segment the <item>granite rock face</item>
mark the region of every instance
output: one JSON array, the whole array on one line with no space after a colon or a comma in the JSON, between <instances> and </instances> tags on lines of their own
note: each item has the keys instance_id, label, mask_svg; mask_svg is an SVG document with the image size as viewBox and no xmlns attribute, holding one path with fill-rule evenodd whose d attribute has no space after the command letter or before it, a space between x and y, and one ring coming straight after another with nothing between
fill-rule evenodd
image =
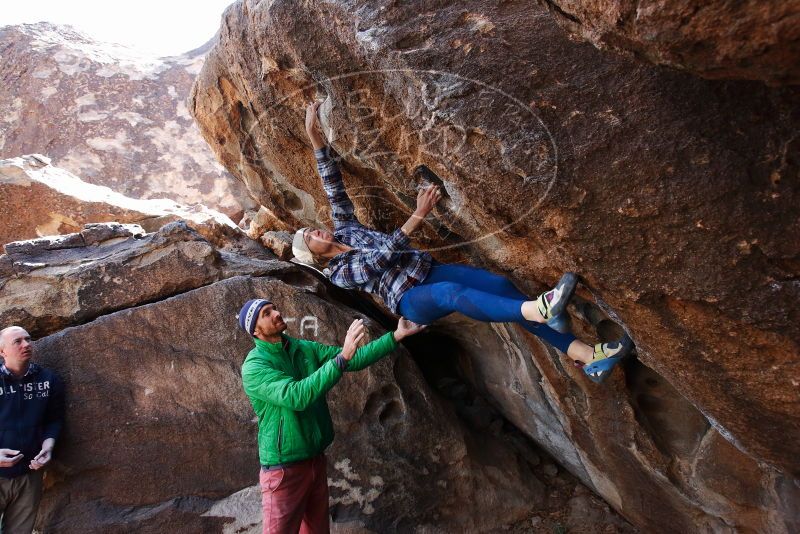
<instances>
[{"instance_id":1,"label":"granite rock face","mask_svg":"<svg viewBox=\"0 0 800 534\"><path fill-rule=\"evenodd\" d=\"M256 437L257 426L252 409L241 388L240 367L253 342L236 326L236 313L243 302L256 295L268 296L280 304L292 335L327 343L341 341L352 318L363 317L373 339L385 332L379 324L328 297L323 285L294 265L275 261L266 269L254 259L250 272L186 291L163 292L157 302L144 304L148 296L138 295L139 303L37 340L34 359L62 374L68 386L67 431L58 444L54 465L47 472L45 494L37 522L41 531L62 533L81 532L260 532L260 499ZM432 390L407 351L402 349L361 373L348 373L328 395L338 436L327 455L334 532L404 532L416 527L427 532L491 531L503 528L527 532L534 521L542 533L577 521L573 515L594 517L590 525L577 524L576 533L632 533L632 528L591 495L578 480L549 464L540 467L542 454L525 441L507 439L501 430L484 437L462 423L452 407ZM141 282L154 276L141 271L131 259L124 277ZM94 265L99 274L106 270L103 264Z\"/></svg>"},{"instance_id":2,"label":"granite rock face","mask_svg":"<svg viewBox=\"0 0 800 534\"><path fill-rule=\"evenodd\" d=\"M93 184L108 186L120 193L133 198L169 198L184 204L202 203L232 216L236 215L249 205L239 184L218 164L198 133L184 104L193 80L203 62L205 49L200 49L177 57L159 58L144 56L124 47L94 41L68 27L41 23L0 28L0 84L4 88L0 97L0 158L10 158L33 153L45 154L57 165Z\"/></svg>"},{"instance_id":3,"label":"granite rock face","mask_svg":"<svg viewBox=\"0 0 800 534\"><path fill-rule=\"evenodd\" d=\"M713 78L761 80L771 85L800 84L800 1L759 2L755 1L733 2L722 0L652 0L644 2L631 0L545 0L555 18L574 35L591 42L597 47L617 50L658 64L684 69L707 78Z\"/></svg>"},{"instance_id":4,"label":"granite rock face","mask_svg":"<svg viewBox=\"0 0 800 534\"><path fill-rule=\"evenodd\" d=\"M342 160L346 183L362 223L391 231L412 212L418 184L441 183L446 196L416 242L442 261L464 261L507 274L524 290L534 295L569 269L580 273L585 283L571 312L583 339L619 336L623 327L637 342L638 356L602 387L591 384L560 355L515 328L443 324L441 346L454 345L452 357L475 387L483 388L506 415L636 525L648 531L725 530L787 532L797 530L800 468L793 444L800 439L800 385L794 376L798 360L800 273L799 95L796 88L772 88L750 81L710 81L613 54L570 40L548 9L525 2L420 2L410 11L390 2L237 2L226 11L219 38L194 86L189 108L219 160L244 183L276 230L329 222L328 206L303 129L303 106L312 99L322 99L322 126Z\"/></svg>"}]
</instances>

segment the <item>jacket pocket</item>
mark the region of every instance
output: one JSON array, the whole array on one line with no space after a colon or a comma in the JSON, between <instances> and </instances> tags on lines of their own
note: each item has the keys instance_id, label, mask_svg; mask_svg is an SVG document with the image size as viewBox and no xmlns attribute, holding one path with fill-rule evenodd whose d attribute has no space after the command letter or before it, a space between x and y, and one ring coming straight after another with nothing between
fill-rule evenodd
<instances>
[{"instance_id":1,"label":"jacket pocket","mask_svg":"<svg viewBox=\"0 0 800 534\"><path fill-rule=\"evenodd\" d=\"M279 425L277 437L277 449L279 456L282 452L283 430L284 420L282 416L279 423Z\"/></svg>"}]
</instances>

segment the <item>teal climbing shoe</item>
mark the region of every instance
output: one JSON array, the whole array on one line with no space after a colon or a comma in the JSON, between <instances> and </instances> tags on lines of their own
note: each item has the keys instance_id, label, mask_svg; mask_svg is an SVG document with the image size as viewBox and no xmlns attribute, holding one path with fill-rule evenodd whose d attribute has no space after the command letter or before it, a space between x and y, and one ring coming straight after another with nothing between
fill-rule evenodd
<instances>
[{"instance_id":1,"label":"teal climbing shoe","mask_svg":"<svg viewBox=\"0 0 800 534\"><path fill-rule=\"evenodd\" d=\"M626 333L618 342L602 343L595 345L594 350L594 360L583 367L585 373L594 383L602 383L611 373L616 365L623 359L630 354L634 347L633 341Z\"/></svg>"}]
</instances>

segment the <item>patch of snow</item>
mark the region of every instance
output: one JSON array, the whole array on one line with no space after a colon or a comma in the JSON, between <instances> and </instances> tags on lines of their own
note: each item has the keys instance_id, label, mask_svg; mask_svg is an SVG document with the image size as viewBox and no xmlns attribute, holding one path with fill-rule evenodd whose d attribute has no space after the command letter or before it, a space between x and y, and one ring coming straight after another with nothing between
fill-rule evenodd
<instances>
[{"instance_id":1,"label":"patch of snow","mask_svg":"<svg viewBox=\"0 0 800 534\"><path fill-rule=\"evenodd\" d=\"M60 70L69 76L88 70L93 63L101 65L96 74L107 78L117 74L124 74L132 80L140 80L148 78L155 78L158 73L170 68L170 64L160 58L141 53L123 45L96 41L69 27L61 27L50 24L20 25L20 30L32 37L31 47L37 50L47 52L57 63Z\"/></svg>"},{"instance_id":2,"label":"patch of snow","mask_svg":"<svg viewBox=\"0 0 800 534\"><path fill-rule=\"evenodd\" d=\"M75 99L76 106L79 108L86 106L92 106L97 104L96 97L95 93L91 92L76 98Z\"/></svg>"},{"instance_id":3,"label":"patch of snow","mask_svg":"<svg viewBox=\"0 0 800 534\"><path fill-rule=\"evenodd\" d=\"M159 163L168 168L156 172L150 172L148 178L148 187L152 194L181 195L179 199L196 199L217 205L235 205L235 200L229 190L229 179L222 168L208 149L193 122L186 127L171 119L160 126L155 126L144 131L144 134L154 146L148 149L160 153ZM216 169L220 175L214 182L212 191L202 191L204 178L196 171L199 169ZM174 183L182 183L182 191L175 191Z\"/></svg>"},{"instance_id":4,"label":"patch of snow","mask_svg":"<svg viewBox=\"0 0 800 534\"><path fill-rule=\"evenodd\" d=\"M96 176L103 170L104 164L99 155L95 152L84 147L78 147L71 150L62 158L58 162L59 166L74 173L84 176Z\"/></svg>"},{"instance_id":5,"label":"patch of snow","mask_svg":"<svg viewBox=\"0 0 800 534\"><path fill-rule=\"evenodd\" d=\"M183 66L188 73L193 76L197 76L201 70L205 60L204 56L191 57L185 56L179 56L175 61L176 64Z\"/></svg>"},{"instance_id":6,"label":"patch of snow","mask_svg":"<svg viewBox=\"0 0 800 534\"><path fill-rule=\"evenodd\" d=\"M149 138L159 152L165 153L174 152L179 154L184 153L191 153L185 151L185 145L181 146L181 142L184 134L184 130L175 120L169 120L164 123L163 127L154 127L145 131L144 135Z\"/></svg>"},{"instance_id":7,"label":"patch of snow","mask_svg":"<svg viewBox=\"0 0 800 534\"><path fill-rule=\"evenodd\" d=\"M59 70L63 73L69 76L73 76L79 73L87 71L90 67L90 62L76 54L67 50L58 50L52 55L53 59L57 62Z\"/></svg>"},{"instance_id":8,"label":"patch of snow","mask_svg":"<svg viewBox=\"0 0 800 534\"><path fill-rule=\"evenodd\" d=\"M3 110L2 118L2 122L9 124L15 123L19 120L24 104L23 100L19 97L15 97L11 104L11 108L9 109Z\"/></svg>"},{"instance_id":9,"label":"patch of snow","mask_svg":"<svg viewBox=\"0 0 800 534\"><path fill-rule=\"evenodd\" d=\"M114 138L110 138L96 137L87 139L85 143L96 150L105 151L132 152L143 152L142 148L134 145L129 140L125 131L118 131Z\"/></svg>"},{"instance_id":10,"label":"patch of snow","mask_svg":"<svg viewBox=\"0 0 800 534\"><path fill-rule=\"evenodd\" d=\"M11 102L10 108L4 108L0 107L0 123L12 125L16 123L19 120L24 104L21 98L17 97ZM4 147L6 140L5 132L9 132L13 130L0 127L0 150Z\"/></svg>"},{"instance_id":11,"label":"patch of snow","mask_svg":"<svg viewBox=\"0 0 800 534\"><path fill-rule=\"evenodd\" d=\"M115 114L114 118L127 121L132 127L136 127L140 124L150 124L153 122L147 118L136 112L125 111L127 112L120 112Z\"/></svg>"},{"instance_id":12,"label":"patch of snow","mask_svg":"<svg viewBox=\"0 0 800 534\"><path fill-rule=\"evenodd\" d=\"M107 113L94 110L89 110L91 111L84 112L77 115L78 121L83 122L92 122L106 119L108 115Z\"/></svg>"},{"instance_id":13,"label":"patch of snow","mask_svg":"<svg viewBox=\"0 0 800 534\"><path fill-rule=\"evenodd\" d=\"M47 99L57 93L57 91L58 91L56 87L49 86L44 88L40 91L40 94L43 99Z\"/></svg>"},{"instance_id":14,"label":"patch of snow","mask_svg":"<svg viewBox=\"0 0 800 534\"><path fill-rule=\"evenodd\" d=\"M188 120L192 120L192 118L188 111L188 108L183 100L179 100L176 107L176 115L180 118L186 119Z\"/></svg>"},{"instance_id":15,"label":"patch of snow","mask_svg":"<svg viewBox=\"0 0 800 534\"><path fill-rule=\"evenodd\" d=\"M0 161L0 179L16 182L25 179L38 182L60 193L77 199L84 202L98 202L154 216L175 215L184 219L199 222L214 218L218 223L237 229L236 224L224 214L208 208L199 209L180 204L166 198L152 199L134 199L116 192L107 187L87 183L68 171L51 165L47 157L39 155L29 155ZM137 225L122 225L133 227Z\"/></svg>"},{"instance_id":16,"label":"patch of snow","mask_svg":"<svg viewBox=\"0 0 800 534\"><path fill-rule=\"evenodd\" d=\"M55 68L49 67L42 68L37 70L32 73L32 77L38 79L44 79L48 78L54 74L55 74Z\"/></svg>"}]
</instances>

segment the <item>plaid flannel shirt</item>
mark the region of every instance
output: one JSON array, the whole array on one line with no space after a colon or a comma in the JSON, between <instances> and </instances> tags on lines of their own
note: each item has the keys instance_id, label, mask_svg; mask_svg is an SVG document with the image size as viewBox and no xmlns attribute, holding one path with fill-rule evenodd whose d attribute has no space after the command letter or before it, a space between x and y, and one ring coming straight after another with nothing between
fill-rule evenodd
<instances>
[{"instance_id":1,"label":"plaid flannel shirt","mask_svg":"<svg viewBox=\"0 0 800 534\"><path fill-rule=\"evenodd\" d=\"M402 295L409 289L423 281L429 272L432 264L432 257L409 246L409 238L398 228L391 235L367 228L358 221L351 200L347 194L338 165L330 155L330 147L315 150L317 166L326 193L332 208L332 217L334 224L334 236L342 243L350 246L354 249L331 258L325 273L336 286L349 289L357 289L379 295L395 314Z\"/></svg>"}]
</instances>

